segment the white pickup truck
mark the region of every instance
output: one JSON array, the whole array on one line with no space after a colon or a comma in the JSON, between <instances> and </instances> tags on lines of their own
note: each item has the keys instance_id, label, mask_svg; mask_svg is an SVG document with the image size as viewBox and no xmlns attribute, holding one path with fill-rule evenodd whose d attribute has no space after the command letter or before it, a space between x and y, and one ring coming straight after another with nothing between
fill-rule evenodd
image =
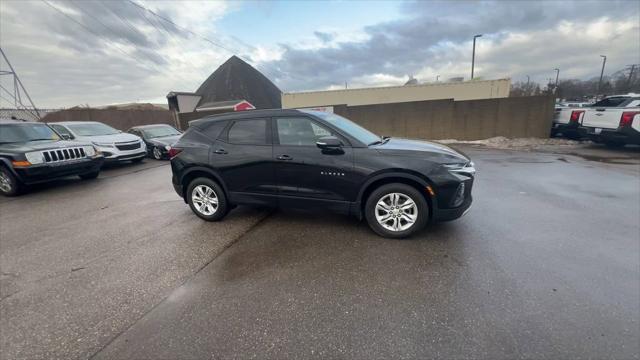
<instances>
[{"instance_id":1,"label":"white pickup truck","mask_svg":"<svg viewBox=\"0 0 640 360\"><path fill-rule=\"evenodd\" d=\"M579 139L584 137L584 134L580 131L577 119L573 113L574 110L579 110L582 108L591 106L594 103L582 102L565 102L561 103L557 103L555 107L555 112L551 132L551 137L561 136L573 139Z\"/></svg>"},{"instance_id":2,"label":"white pickup truck","mask_svg":"<svg viewBox=\"0 0 640 360\"><path fill-rule=\"evenodd\" d=\"M572 117L576 117L580 123L580 127L591 140L604 144L611 147L618 147L627 144L640 144L640 94L632 94L609 96L597 102L588 108L578 110L574 110Z\"/></svg>"}]
</instances>

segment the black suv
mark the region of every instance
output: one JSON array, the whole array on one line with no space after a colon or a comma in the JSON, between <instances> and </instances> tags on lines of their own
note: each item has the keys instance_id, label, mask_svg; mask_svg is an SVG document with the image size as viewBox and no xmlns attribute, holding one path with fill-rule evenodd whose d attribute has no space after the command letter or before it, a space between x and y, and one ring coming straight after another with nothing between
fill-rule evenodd
<instances>
[{"instance_id":1,"label":"black suv","mask_svg":"<svg viewBox=\"0 0 640 360\"><path fill-rule=\"evenodd\" d=\"M44 123L12 121L0 119L0 193L6 196L18 195L25 185L43 182L67 176L77 175L84 179L92 179L97 177L104 160L103 156L96 152L92 144L72 141L65 141L52 129Z\"/></svg>"},{"instance_id":2,"label":"black suv","mask_svg":"<svg viewBox=\"0 0 640 360\"><path fill-rule=\"evenodd\" d=\"M468 157L448 147L431 142L380 137L343 117L325 112L298 110L256 110L215 116L192 121L189 128L170 151L174 189L200 218L211 221L220 220L236 204L277 206L288 208L328 210L366 218L371 228L379 235L396 238L406 237L421 229L427 222L453 220L463 215L472 203L471 191L475 172L474 165Z\"/></svg>"}]
</instances>

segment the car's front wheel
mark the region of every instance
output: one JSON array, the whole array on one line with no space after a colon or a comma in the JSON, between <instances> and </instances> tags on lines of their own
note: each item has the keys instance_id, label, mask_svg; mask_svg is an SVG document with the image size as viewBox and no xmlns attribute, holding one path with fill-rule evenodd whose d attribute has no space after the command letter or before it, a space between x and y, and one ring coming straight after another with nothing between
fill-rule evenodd
<instances>
[{"instance_id":1,"label":"car's front wheel","mask_svg":"<svg viewBox=\"0 0 640 360\"><path fill-rule=\"evenodd\" d=\"M162 158L162 152L160 148L156 146L154 146L152 153L153 154L153 158L157 160L161 160Z\"/></svg>"},{"instance_id":2,"label":"car's front wheel","mask_svg":"<svg viewBox=\"0 0 640 360\"><path fill-rule=\"evenodd\" d=\"M13 174L7 169L3 166L0 166L0 193L5 196L15 196L19 194L21 190L20 184Z\"/></svg>"},{"instance_id":3,"label":"car's front wheel","mask_svg":"<svg viewBox=\"0 0 640 360\"><path fill-rule=\"evenodd\" d=\"M186 195L188 204L194 213L201 218L208 221L216 221L221 219L228 213L228 206L226 197L222 188L217 183L210 179L206 178L195 178L188 186Z\"/></svg>"},{"instance_id":4,"label":"car's front wheel","mask_svg":"<svg viewBox=\"0 0 640 360\"><path fill-rule=\"evenodd\" d=\"M429 207L427 202L423 195L415 188L405 184L396 183L384 185L374 190L368 198L365 205L365 216L369 225L374 232L384 237L395 238L404 238L409 236L422 229L426 224L429 217Z\"/></svg>"}]
</instances>

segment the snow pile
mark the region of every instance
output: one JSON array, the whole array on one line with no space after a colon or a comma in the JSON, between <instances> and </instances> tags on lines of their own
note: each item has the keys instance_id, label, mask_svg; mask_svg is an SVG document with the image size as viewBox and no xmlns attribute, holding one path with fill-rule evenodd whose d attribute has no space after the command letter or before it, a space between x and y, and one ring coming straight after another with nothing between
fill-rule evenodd
<instances>
[{"instance_id":1,"label":"snow pile","mask_svg":"<svg viewBox=\"0 0 640 360\"><path fill-rule=\"evenodd\" d=\"M582 143L578 141L558 138L516 138L512 139L501 136L480 140L471 140L473 141L451 139L437 140L433 141L444 144L465 144L480 145L492 148L510 149L511 148L534 148L551 145L558 146L558 145L565 146L577 146Z\"/></svg>"}]
</instances>

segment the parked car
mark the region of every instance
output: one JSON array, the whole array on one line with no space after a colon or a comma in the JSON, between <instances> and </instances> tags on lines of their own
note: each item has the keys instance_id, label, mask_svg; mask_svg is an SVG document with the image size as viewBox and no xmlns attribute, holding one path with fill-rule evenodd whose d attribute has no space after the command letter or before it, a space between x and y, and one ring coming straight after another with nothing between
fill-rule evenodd
<instances>
[{"instance_id":1,"label":"parked car","mask_svg":"<svg viewBox=\"0 0 640 360\"><path fill-rule=\"evenodd\" d=\"M168 158L168 153L170 148L180 137L182 133L180 131L169 125L163 124L155 124L151 125L138 126L130 128L127 132L133 134L142 138L146 144L148 156L155 158L157 160Z\"/></svg>"},{"instance_id":2,"label":"parked car","mask_svg":"<svg viewBox=\"0 0 640 360\"><path fill-rule=\"evenodd\" d=\"M0 121L0 194L7 196L18 195L28 185L44 182L68 176L78 176L83 179L95 179L98 175L104 159L91 143L64 140L54 131L50 127L43 123L17 121L4 119Z\"/></svg>"},{"instance_id":3,"label":"parked car","mask_svg":"<svg viewBox=\"0 0 640 360\"><path fill-rule=\"evenodd\" d=\"M577 108L585 108L594 104L586 102L564 102L556 104L555 109L555 113L552 126L551 137L562 136L572 139L579 139L585 137L584 131L580 129L577 119L572 117L573 111Z\"/></svg>"},{"instance_id":4,"label":"parked car","mask_svg":"<svg viewBox=\"0 0 640 360\"><path fill-rule=\"evenodd\" d=\"M627 144L640 144L640 94L626 94L607 97L594 104L592 107L582 110L574 110L574 117L578 118L581 125L581 128L592 141L603 143L610 147L618 147Z\"/></svg>"},{"instance_id":5,"label":"parked car","mask_svg":"<svg viewBox=\"0 0 640 360\"><path fill-rule=\"evenodd\" d=\"M146 146L140 137L120 131L100 122L74 122L64 122L50 123L49 125L66 139L88 141L92 143L105 157L105 162L120 162L125 161L140 162L146 157L147 153Z\"/></svg>"},{"instance_id":6,"label":"parked car","mask_svg":"<svg viewBox=\"0 0 640 360\"><path fill-rule=\"evenodd\" d=\"M468 157L444 145L423 141L381 137L341 116L325 112L301 110L256 110L214 116L191 122L190 127L170 150L174 189L200 218L210 221L221 220L236 204L278 206L285 208L314 209L350 214L366 219L373 231L382 236L400 238L413 234L429 222L451 220L461 217L470 207L472 200L471 193L475 172L474 164Z\"/></svg>"}]
</instances>

